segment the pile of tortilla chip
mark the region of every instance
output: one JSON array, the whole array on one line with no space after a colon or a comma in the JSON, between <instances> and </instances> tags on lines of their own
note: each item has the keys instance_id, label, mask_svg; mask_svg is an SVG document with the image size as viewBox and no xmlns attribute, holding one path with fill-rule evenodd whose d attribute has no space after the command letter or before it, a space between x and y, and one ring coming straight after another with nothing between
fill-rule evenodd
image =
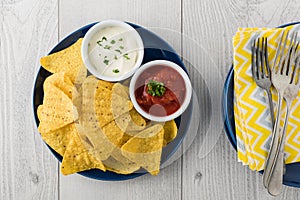
<instances>
[{"instance_id":1,"label":"pile of tortilla chip","mask_svg":"<svg viewBox=\"0 0 300 200\"><path fill-rule=\"evenodd\" d=\"M82 61L80 50L81 48L82 38L75 43L62 51L41 58L41 66L53 74L46 79L44 83L44 95L43 104L38 107L37 111L40 122L38 129L44 141L52 148L63 157L61 168L61 172L66 175L90 169L99 169L104 171L108 170L121 174L130 174L142 168L154 175L159 174L162 148L174 139L177 134L177 127L174 120L164 123L158 123L150 122L142 117L134 108L129 98L129 94L128 87L119 83L113 83L97 79L93 76L87 74L87 70Z\"/></svg>"}]
</instances>

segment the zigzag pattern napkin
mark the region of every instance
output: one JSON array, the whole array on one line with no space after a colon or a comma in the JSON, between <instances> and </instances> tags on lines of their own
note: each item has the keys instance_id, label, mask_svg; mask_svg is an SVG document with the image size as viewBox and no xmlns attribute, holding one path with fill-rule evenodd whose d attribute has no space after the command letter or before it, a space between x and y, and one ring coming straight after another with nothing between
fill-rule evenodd
<instances>
[{"instance_id":1,"label":"zigzag pattern napkin","mask_svg":"<svg viewBox=\"0 0 300 200\"><path fill-rule=\"evenodd\" d=\"M259 171L264 169L265 162L269 148L271 137L271 119L269 109L267 96L264 90L258 87L252 77L251 66L251 47L254 39L258 37L268 37L268 46L269 60L271 67L276 51L277 46L283 30L298 31L300 28L299 24L284 28L239 28L236 34L233 38L234 56L234 110L237 142L238 156L238 160L245 165L249 165L250 169ZM285 149L285 158L286 163L300 162L300 94L297 98L293 103L287 129ZM277 98L275 90L272 90L274 106L276 109Z\"/></svg>"}]
</instances>

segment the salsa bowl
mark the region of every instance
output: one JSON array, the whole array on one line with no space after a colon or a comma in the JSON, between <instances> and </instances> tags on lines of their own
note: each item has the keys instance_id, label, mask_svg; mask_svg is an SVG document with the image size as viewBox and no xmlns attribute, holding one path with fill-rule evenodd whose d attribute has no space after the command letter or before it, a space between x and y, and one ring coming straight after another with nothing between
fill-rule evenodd
<instances>
[{"instance_id":1,"label":"salsa bowl","mask_svg":"<svg viewBox=\"0 0 300 200\"><path fill-rule=\"evenodd\" d=\"M133 76L130 82L130 97L134 107L142 116L150 120L158 122L164 122L169 121L178 117L185 111L189 104L191 99L192 91L191 83L189 77L183 69L175 63L165 60L156 60L143 64Z\"/></svg>"}]
</instances>

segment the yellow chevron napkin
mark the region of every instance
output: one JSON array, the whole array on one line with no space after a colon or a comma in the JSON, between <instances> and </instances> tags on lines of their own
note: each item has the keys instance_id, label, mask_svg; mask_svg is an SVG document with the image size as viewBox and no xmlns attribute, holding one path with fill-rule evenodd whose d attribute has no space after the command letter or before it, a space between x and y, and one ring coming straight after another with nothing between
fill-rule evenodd
<instances>
[{"instance_id":1,"label":"yellow chevron napkin","mask_svg":"<svg viewBox=\"0 0 300 200\"><path fill-rule=\"evenodd\" d=\"M252 77L251 64L251 47L254 39L258 37L268 37L268 44L269 62L272 68L272 62L275 56L276 50L282 31L287 30L296 31L300 30L300 25L295 25L284 28L239 28L236 34L233 38L234 56L234 110L238 155L238 160L245 165L249 165L250 169L259 171L264 169L265 162L271 139L271 119L269 109L267 96L264 90L258 87ZM287 163L300 162L300 94L293 103L289 119L286 136L285 153L285 162ZM273 92L273 101L276 109L277 95L274 89Z\"/></svg>"}]
</instances>

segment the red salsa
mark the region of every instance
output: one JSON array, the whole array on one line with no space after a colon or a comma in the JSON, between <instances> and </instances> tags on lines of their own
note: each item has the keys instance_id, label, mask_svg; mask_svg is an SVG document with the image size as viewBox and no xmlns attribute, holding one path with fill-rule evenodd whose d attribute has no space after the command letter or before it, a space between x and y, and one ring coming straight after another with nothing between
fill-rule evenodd
<instances>
[{"instance_id":1,"label":"red salsa","mask_svg":"<svg viewBox=\"0 0 300 200\"><path fill-rule=\"evenodd\" d=\"M159 116L164 116L171 115L179 109L183 102L185 98L185 94L186 88L185 83L181 75L174 69L170 67L162 65L158 65L147 69L139 76L135 85L135 95L137 102L144 111L152 115Z\"/></svg>"}]
</instances>

